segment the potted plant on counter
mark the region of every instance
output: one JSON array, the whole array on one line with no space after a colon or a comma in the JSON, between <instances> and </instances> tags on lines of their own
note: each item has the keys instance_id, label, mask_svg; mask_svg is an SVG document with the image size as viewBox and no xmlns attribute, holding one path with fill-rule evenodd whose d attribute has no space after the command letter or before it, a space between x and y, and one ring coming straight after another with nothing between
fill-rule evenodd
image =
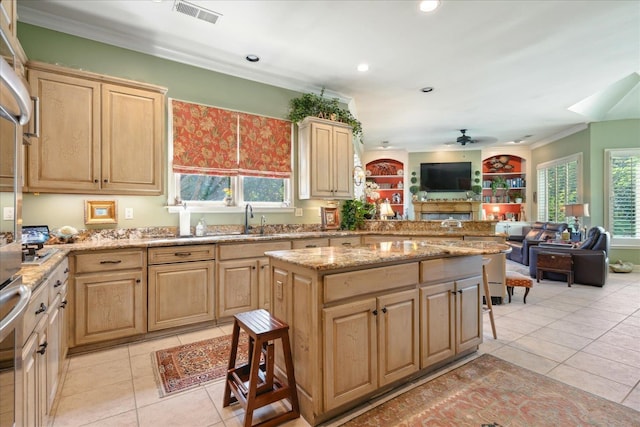
<instances>
[{"instance_id":1,"label":"potted plant on counter","mask_svg":"<svg viewBox=\"0 0 640 427\"><path fill-rule=\"evenodd\" d=\"M365 219L371 219L375 212L375 205L358 199L353 199L351 200L347 200L343 202L341 212L341 228L345 230L357 230L363 228Z\"/></svg>"}]
</instances>

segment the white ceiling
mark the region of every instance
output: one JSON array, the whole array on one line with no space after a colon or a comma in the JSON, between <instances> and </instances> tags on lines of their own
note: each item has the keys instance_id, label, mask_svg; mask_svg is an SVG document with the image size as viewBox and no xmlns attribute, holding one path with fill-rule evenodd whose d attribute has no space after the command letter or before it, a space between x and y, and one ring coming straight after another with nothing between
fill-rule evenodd
<instances>
[{"instance_id":1,"label":"white ceiling","mask_svg":"<svg viewBox=\"0 0 640 427\"><path fill-rule=\"evenodd\" d=\"M347 102L363 124L365 150L377 149L384 140L387 146L412 152L485 147L523 139L522 145L541 144L573 132L591 121L640 117L640 1L557 0L525 1L443 0L439 9L429 14L418 12L418 1L190 1L222 15L215 25L174 11L174 1L130 0L18 0L18 14L21 21L225 73L304 92L325 90ZM468 129L467 135L485 142L463 147L454 143L462 127ZM370 71L361 74L355 67L362 62L370 64ZM255 64L245 61L246 54L256 54L262 59ZM432 93L421 93L421 87L433 86Z\"/></svg>"}]
</instances>

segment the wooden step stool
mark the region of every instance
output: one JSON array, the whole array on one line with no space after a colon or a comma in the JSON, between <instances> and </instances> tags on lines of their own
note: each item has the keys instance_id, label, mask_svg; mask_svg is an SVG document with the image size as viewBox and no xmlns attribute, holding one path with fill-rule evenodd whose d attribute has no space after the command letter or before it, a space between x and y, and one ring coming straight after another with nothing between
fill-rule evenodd
<instances>
[{"instance_id":1,"label":"wooden step stool","mask_svg":"<svg viewBox=\"0 0 640 427\"><path fill-rule=\"evenodd\" d=\"M245 409L244 427L252 427L253 412L259 408L284 399L288 399L292 409L255 425L263 427L275 426L292 419L298 418L300 413L288 332L289 325L271 316L266 310L261 309L252 311L235 314L232 336L232 341L222 407L226 407L238 401ZM286 369L286 384L274 374L274 343L275 339L281 339ZM240 328L246 332L249 338L249 346L248 363L235 367Z\"/></svg>"},{"instance_id":2,"label":"wooden step stool","mask_svg":"<svg viewBox=\"0 0 640 427\"><path fill-rule=\"evenodd\" d=\"M514 291L514 287L522 287L526 288L523 300L524 304L526 304L526 298L530 290L533 286L533 280L526 276L516 272L508 272L505 279L508 295L508 302L511 303L511 299Z\"/></svg>"}]
</instances>

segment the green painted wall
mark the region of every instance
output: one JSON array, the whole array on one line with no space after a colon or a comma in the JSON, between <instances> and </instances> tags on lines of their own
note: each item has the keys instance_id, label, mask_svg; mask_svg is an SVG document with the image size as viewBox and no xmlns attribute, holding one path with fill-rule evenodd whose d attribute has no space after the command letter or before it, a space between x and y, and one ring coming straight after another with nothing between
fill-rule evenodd
<instances>
[{"instance_id":1,"label":"green painted wall","mask_svg":"<svg viewBox=\"0 0 640 427\"><path fill-rule=\"evenodd\" d=\"M290 99L299 96L298 92L259 83L171 61L23 23L18 24L18 36L29 59L144 82L168 87L167 97L281 118L286 116ZM84 199L98 200L102 198L118 201L119 228L130 228L149 226L178 226L178 214L169 214L165 208L167 183L165 166L165 195L152 197L103 196L93 195L24 194L23 224L48 224L52 226L70 225L84 229ZM301 201L294 197L295 206L303 209L303 217L297 217L288 213L266 213L268 223L320 223L318 207L325 204L321 201ZM237 211L232 213L192 214L192 226L203 216L208 224L243 224L243 215ZM134 207L134 220L124 220L124 207ZM298 186L294 183L294 196Z\"/></svg>"},{"instance_id":2,"label":"green painted wall","mask_svg":"<svg viewBox=\"0 0 640 427\"><path fill-rule=\"evenodd\" d=\"M590 204L590 217L582 219L586 226L604 225L605 202L609 202L605 199L604 178L604 149L623 148L636 148L640 146L640 120L636 119L622 120L592 123L586 129L536 149L532 150L533 175L530 179L533 183L533 188L537 188L537 175L535 171L535 165L581 152L583 156L583 172L584 188L583 201ZM640 265L640 253L639 249L612 248L610 257L613 261L620 259L632 262L636 265ZM537 207L534 202L533 213L537 212Z\"/></svg>"}]
</instances>

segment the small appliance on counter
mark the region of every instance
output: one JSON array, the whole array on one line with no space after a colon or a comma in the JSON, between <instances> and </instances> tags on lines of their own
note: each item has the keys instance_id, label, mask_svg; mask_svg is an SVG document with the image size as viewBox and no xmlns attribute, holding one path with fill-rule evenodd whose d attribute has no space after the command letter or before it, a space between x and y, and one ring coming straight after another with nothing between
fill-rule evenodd
<instances>
[{"instance_id":1,"label":"small appliance on counter","mask_svg":"<svg viewBox=\"0 0 640 427\"><path fill-rule=\"evenodd\" d=\"M40 265L46 261L49 257L58 251L56 248L43 248L43 245L50 239L50 232L47 225L39 225L37 226L22 226L22 265Z\"/></svg>"}]
</instances>

